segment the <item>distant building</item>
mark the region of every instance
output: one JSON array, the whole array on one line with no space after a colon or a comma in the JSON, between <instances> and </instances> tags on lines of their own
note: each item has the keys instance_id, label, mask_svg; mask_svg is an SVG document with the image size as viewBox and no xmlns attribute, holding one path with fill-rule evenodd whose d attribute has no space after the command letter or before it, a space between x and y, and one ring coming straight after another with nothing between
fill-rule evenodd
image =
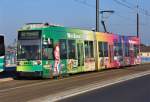
<instances>
[{"instance_id":1,"label":"distant building","mask_svg":"<svg viewBox=\"0 0 150 102\"><path fill-rule=\"evenodd\" d=\"M150 63L150 46L148 46L141 44L141 55L142 63Z\"/></svg>"}]
</instances>

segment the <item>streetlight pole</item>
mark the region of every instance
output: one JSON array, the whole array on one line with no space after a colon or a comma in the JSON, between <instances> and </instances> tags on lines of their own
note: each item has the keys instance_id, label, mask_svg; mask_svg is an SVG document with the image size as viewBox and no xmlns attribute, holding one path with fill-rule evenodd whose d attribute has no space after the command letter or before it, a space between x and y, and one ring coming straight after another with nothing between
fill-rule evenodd
<instances>
[{"instance_id":1,"label":"streetlight pole","mask_svg":"<svg viewBox=\"0 0 150 102\"><path fill-rule=\"evenodd\" d=\"M139 6L138 4L138 0L137 1L137 37L139 37L139 14L138 10Z\"/></svg>"},{"instance_id":2,"label":"streetlight pole","mask_svg":"<svg viewBox=\"0 0 150 102\"><path fill-rule=\"evenodd\" d=\"M137 37L139 37L139 14L137 12Z\"/></svg>"},{"instance_id":3,"label":"streetlight pole","mask_svg":"<svg viewBox=\"0 0 150 102\"><path fill-rule=\"evenodd\" d=\"M99 0L96 0L96 30L98 33L99 29Z\"/></svg>"}]
</instances>

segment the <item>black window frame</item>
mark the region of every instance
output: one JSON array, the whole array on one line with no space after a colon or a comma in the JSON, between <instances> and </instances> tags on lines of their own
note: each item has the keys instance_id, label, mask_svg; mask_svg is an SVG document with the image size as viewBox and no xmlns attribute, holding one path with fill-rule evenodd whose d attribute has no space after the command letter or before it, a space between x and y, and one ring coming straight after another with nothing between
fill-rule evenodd
<instances>
[{"instance_id":1,"label":"black window frame","mask_svg":"<svg viewBox=\"0 0 150 102\"><path fill-rule=\"evenodd\" d=\"M105 45L103 45L104 51L104 57L108 57L108 42L104 42L103 44Z\"/></svg>"},{"instance_id":2,"label":"black window frame","mask_svg":"<svg viewBox=\"0 0 150 102\"><path fill-rule=\"evenodd\" d=\"M94 58L94 41L86 41L88 40L84 41L84 46L85 54L85 58ZM90 46L91 45L93 46Z\"/></svg>"},{"instance_id":3,"label":"black window frame","mask_svg":"<svg viewBox=\"0 0 150 102\"><path fill-rule=\"evenodd\" d=\"M103 42L99 41L98 44L99 57L104 57L104 52L103 49L104 51L103 46Z\"/></svg>"},{"instance_id":4,"label":"black window frame","mask_svg":"<svg viewBox=\"0 0 150 102\"><path fill-rule=\"evenodd\" d=\"M60 39L59 41L60 53L60 59L67 59L68 58L67 55L67 40L65 39ZM65 49L62 50L62 48L61 44L62 44L66 44L62 46L65 46ZM63 55L61 54L64 53ZM63 43L62 42L63 40Z\"/></svg>"},{"instance_id":5,"label":"black window frame","mask_svg":"<svg viewBox=\"0 0 150 102\"><path fill-rule=\"evenodd\" d=\"M124 50L125 48L125 57L129 57L130 56L129 53L129 43L125 43L124 46L125 46Z\"/></svg>"},{"instance_id":6,"label":"black window frame","mask_svg":"<svg viewBox=\"0 0 150 102\"><path fill-rule=\"evenodd\" d=\"M139 53L139 45L133 45L134 47L134 56L137 57Z\"/></svg>"},{"instance_id":7,"label":"black window frame","mask_svg":"<svg viewBox=\"0 0 150 102\"><path fill-rule=\"evenodd\" d=\"M0 56L4 56L5 54L5 45L4 40L4 36L0 36L0 48L1 46L0 51L3 53L0 53Z\"/></svg>"},{"instance_id":8,"label":"black window frame","mask_svg":"<svg viewBox=\"0 0 150 102\"><path fill-rule=\"evenodd\" d=\"M99 57L108 57L108 42L104 42L100 41L99 40L98 45ZM100 45L101 45L101 46L100 47Z\"/></svg>"},{"instance_id":9,"label":"black window frame","mask_svg":"<svg viewBox=\"0 0 150 102\"><path fill-rule=\"evenodd\" d=\"M69 39L67 42L67 45L68 45L68 49L67 49L67 56L69 56L67 57L68 59L76 59L76 41L74 40ZM73 46L75 47L73 48ZM72 43L72 42L74 42ZM73 44L74 43L74 44ZM70 45L71 44L71 45Z\"/></svg>"},{"instance_id":10,"label":"black window frame","mask_svg":"<svg viewBox=\"0 0 150 102\"><path fill-rule=\"evenodd\" d=\"M46 43L48 44L44 45L46 44L42 44L42 60L49 60L54 60L54 41L55 40L51 39L50 38L51 44ZM43 49L47 49L45 48L49 49L47 48L52 48L52 54L51 52L52 56L51 58L49 57L46 59L47 58L44 59L43 56ZM48 41L48 38L47 39ZM44 39L43 38L43 40L44 40Z\"/></svg>"},{"instance_id":11,"label":"black window frame","mask_svg":"<svg viewBox=\"0 0 150 102\"><path fill-rule=\"evenodd\" d=\"M115 41L114 44L114 56L123 56L123 52L122 43L120 42Z\"/></svg>"}]
</instances>

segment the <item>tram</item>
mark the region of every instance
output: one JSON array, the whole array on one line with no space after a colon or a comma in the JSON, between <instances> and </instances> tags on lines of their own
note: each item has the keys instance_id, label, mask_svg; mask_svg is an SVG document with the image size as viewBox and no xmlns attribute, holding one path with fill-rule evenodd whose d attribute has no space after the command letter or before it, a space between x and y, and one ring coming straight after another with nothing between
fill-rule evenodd
<instances>
[{"instance_id":1,"label":"tram","mask_svg":"<svg viewBox=\"0 0 150 102\"><path fill-rule=\"evenodd\" d=\"M22 27L18 32L17 53L17 71L19 76L32 76L46 78L50 78L54 76L69 74L82 73L80 72L98 71L104 69L115 68L119 68L123 66L128 66L133 65L140 64L140 51L139 47L140 43L140 39L134 36L124 36L110 33L96 32L88 30L84 30L80 29L63 27L61 26L36 23L37 24L30 23Z\"/></svg>"}]
</instances>

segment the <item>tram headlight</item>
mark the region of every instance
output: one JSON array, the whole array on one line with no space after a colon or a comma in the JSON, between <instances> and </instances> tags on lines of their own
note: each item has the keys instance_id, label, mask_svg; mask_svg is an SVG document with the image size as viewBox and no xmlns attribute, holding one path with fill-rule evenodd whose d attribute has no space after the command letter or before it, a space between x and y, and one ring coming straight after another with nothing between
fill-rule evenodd
<instances>
[{"instance_id":1,"label":"tram headlight","mask_svg":"<svg viewBox=\"0 0 150 102\"><path fill-rule=\"evenodd\" d=\"M37 65L37 62L35 61L34 60L33 65Z\"/></svg>"}]
</instances>

